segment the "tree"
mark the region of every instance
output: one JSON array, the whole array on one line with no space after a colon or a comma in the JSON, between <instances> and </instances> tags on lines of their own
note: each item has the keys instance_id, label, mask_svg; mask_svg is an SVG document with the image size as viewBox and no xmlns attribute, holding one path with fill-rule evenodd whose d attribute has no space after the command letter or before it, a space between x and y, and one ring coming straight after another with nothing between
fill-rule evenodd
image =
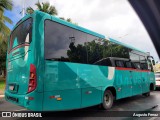
<instances>
[{"instance_id":1,"label":"tree","mask_svg":"<svg viewBox=\"0 0 160 120\"><path fill-rule=\"evenodd\" d=\"M6 70L6 60L7 46L7 40L8 36L4 36L4 38L3 36L1 41L0 39L0 71L1 71L5 74L3 74L5 78L6 73L5 75L6 71L5 68Z\"/></svg>"},{"instance_id":2,"label":"tree","mask_svg":"<svg viewBox=\"0 0 160 120\"><path fill-rule=\"evenodd\" d=\"M51 15L58 15L58 13L55 7L55 6L50 5L49 2L48 2L43 3L42 1L42 5L39 1L35 4L37 6L37 10L47 13ZM28 14L32 14L34 11L35 10L31 7L29 7L26 9L26 13ZM65 19L64 17L60 17L60 19L61 19L74 24L77 25L79 25L77 23L73 23L71 19L72 18L69 18Z\"/></svg>"},{"instance_id":3,"label":"tree","mask_svg":"<svg viewBox=\"0 0 160 120\"><path fill-rule=\"evenodd\" d=\"M0 50L0 66L1 70L4 70L5 69L6 59L7 46L7 42L4 40L5 41L1 41L0 44L1 49Z\"/></svg>"},{"instance_id":4,"label":"tree","mask_svg":"<svg viewBox=\"0 0 160 120\"><path fill-rule=\"evenodd\" d=\"M12 10L12 7L13 5L11 0L0 0L0 70L6 71L5 70L6 63L6 59L7 43L7 39L10 33L10 29L7 27L5 23L7 22L11 24L12 24L12 20L8 17L4 15L4 11L7 10Z\"/></svg>"},{"instance_id":5,"label":"tree","mask_svg":"<svg viewBox=\"0 0 160 120\"><path fill-rule=\"evenodd\" d=\"M4 10L12 10L12 2L9 0L0 0L0 40L3 40L3 36L4 38L7 34L8 36L10 32L10 29L4 24L7 22L11 24L12 24L12 20L8 17L4 15Z\"/></svg>"},{"instance_id":6,"label":"tree","mask_svg":"<svg viewBox=\"0 0 160 120\"><path fill-rule=\"evenodd\" d=\"M35 4L37 6L37 10L47 13L51 15L57 15L58 13L55 7L55 6L50 5L50 3L48 2L43 3L42 1L42 5L39 1ZM34 9L30 7L29 6L26 10L26 11L28 14L32 14L34 11Z\"/></svg>"},{"instance_id":7,"label":"tree","mask_svg":"<svg viewBox=\"0 0 160 120\"><path fill-rule=\"evenodd\" d=\"M11 0L0 0L0 11L4 12L5 8L7 10L12 10L12 7L13 5Z\"/></svg>"}]
</instances>

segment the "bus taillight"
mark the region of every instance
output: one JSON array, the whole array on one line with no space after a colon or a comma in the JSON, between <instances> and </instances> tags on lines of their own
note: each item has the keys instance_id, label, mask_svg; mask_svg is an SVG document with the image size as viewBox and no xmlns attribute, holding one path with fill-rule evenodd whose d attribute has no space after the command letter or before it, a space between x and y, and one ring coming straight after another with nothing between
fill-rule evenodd
<instances>
[{"instance_id":1,"label":"bus taillight","mask_svg":"<svg viewBox=\"0 0 160 120\"><path fill-rule=\"evenodd\" d=\"M36 89L37 84L36 77L36 67L32 64L30 64L30 76L29 80L28 93L29 93Z\"/></svg>"}]
</instances>

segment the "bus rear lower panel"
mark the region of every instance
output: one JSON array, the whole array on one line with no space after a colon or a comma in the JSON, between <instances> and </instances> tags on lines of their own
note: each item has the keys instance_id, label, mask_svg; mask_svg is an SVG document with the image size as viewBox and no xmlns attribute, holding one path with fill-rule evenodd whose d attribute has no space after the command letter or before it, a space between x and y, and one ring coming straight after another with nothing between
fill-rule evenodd
<instances>
[{"instance_id":1,"label":"bus rear lower panel","mask_svg":"<svg viewBox=\"0 0 160 120\"><path fill-rule=\"evenodd\" d=\"M42 111L42 107L43 93L41 93L35 92L35 91L25 95L20 95L11 93L7 91L5 91L5 99L9 102L14 103L12 104L16 104L18 105L26 108L27 109L35 111Z\"/></svg>"}]
</instances>

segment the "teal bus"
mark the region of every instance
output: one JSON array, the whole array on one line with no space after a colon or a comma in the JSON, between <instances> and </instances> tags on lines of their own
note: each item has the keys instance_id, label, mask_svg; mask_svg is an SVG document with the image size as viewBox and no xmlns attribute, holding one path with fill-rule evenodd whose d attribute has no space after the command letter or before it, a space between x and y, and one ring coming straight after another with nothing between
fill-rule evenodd
<instances>
[{"instance_id":1,"label":"teal bus","mask_svg":"<svg viewBox=\"0 0 160 120\"><path fill-rule=\"evenodd\" d=\"M96 105L100 105L105 109L111 109L115 99L116 100L141 94L149 96L151 91L155 89L155 77L153 71L154 59L147 53L117 41L111 38L106 38L105 36L60 19L45 13L36 10L33 14L28 14L15 25L8 41L7 62L6 60L7 72L5 98L7 101L34 111L57 111L78 109Z\"/></svg>"}]
</instances>

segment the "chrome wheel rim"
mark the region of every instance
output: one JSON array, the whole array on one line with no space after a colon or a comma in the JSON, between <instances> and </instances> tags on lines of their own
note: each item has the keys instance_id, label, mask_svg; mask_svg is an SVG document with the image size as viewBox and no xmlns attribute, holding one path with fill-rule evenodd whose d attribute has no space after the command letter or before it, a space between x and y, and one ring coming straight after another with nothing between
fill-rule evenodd
<instances>
[{"instance_id":1,"label":"chrome wheel rim","mask_svg":"<svg viewBox=\"0 0 160 120\"><path fill-rule=\"evenodd\" d=\"M107 106L110 105L110 100L111 102L110 97L107 93L104 98L105 103Z\"/></svg>"}]
</instances>

